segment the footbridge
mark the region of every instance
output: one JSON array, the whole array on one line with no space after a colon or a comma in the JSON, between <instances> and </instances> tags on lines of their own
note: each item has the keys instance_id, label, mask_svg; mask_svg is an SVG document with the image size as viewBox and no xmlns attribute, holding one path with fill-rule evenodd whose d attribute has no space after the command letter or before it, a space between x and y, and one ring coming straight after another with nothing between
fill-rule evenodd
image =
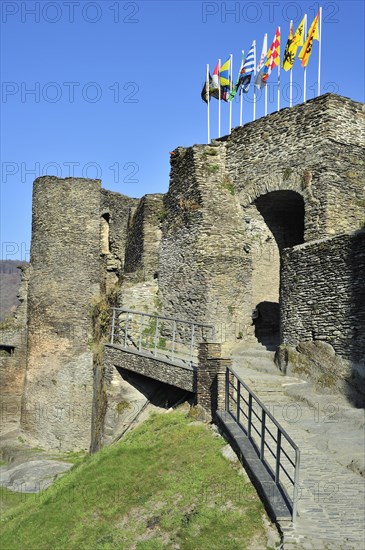
<instances>
[{"instance_id":1,"label":"footbridge","mask_svg":"<svg viewBox=\"0 0 365 550\"><path fill-rule=\"evenodd\" d=\"M197 375L199 360L199 344L215 341L215 331L212 325L193 322L170 317L155 315L129 309L113 308L110 343L105 346L105 363L128 370L191 392L197 393Z\"/></svg>"},{"instance_id":2,"label":"footbridge","mask_svg":"<svg viewBox=\"0 0 365 550\"><path fill-rule=\"evenodd\" d=\"M298 447L265 406L231 366L231 361L221 357L221 345L216 343L214 326L122 308L113 308L110 342L105 346L105 365L107 369L114 367L137 373L196 394L196 402L204 408L226 435L253 480L260 495L275 519L290 520L295 518L299 475L299 451Z\"/></svg>"}]
</instances>

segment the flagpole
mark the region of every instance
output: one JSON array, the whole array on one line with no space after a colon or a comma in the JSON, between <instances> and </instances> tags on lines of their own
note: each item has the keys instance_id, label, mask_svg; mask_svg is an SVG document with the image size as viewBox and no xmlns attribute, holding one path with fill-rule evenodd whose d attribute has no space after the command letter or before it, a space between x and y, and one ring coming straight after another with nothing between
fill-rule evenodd
<instances>
[{"instance_id":1,"label":"flagpole","mask_svg":"<svg viewBox=\"0 0 365 550\"><path fill-rule=\"evenodd\" d=\"M305 104L306 100L306 66L304 67L303 84L303 101ZM306 37L307 33L307 14L305 14L304 31L304 37ZM303 39L306 40L306 38Z\"/></svg>"},{"instance_id":2,"label":"flagpole","mask_svg":"<svg viewBox=\"0 0 365 550\"><path fill-rule=\"evenodd\" d=\"M320 7L319 10L319 47L318 68L318 85L317 96L321 95L320 94L321 80L321 58L322 38L322 7Z\"/></svg>"},{"instance_id":3,"label":"flagpole","mask_svg":"<svg viewBox=\"0 0 365 550\"><path fill-rule=\"evenodd\" d=\"M280 70L281 60L281 56L279 55L278 74L278 106L277 111L281 110L280 109ZM279 32L279 37L281 43L281 31L280 25L278 28ZM281 50L281 44L280 45L280 52Z\"/></svg>"},{"instance_id":4,"label":"flagpole","mask_svg":"<svg viewBox=\"0 0 365 550\"><path fill-rule=\"evenodd\" d=\"M256 56L256 42L254 39L254 79L253 83L254 91L253 112L253 120L256 120L256 88L255 84L256 70L256 61L257 63Z\"/></svg>"},{"instance_id":5,"label":"flagpole","mask_svg":"<svg viewBox=\"0 0 365 550\"><path fill-rule=\"evenodd\" d=\"M242 126L243 108L243 97L242 88L243 87L239 86L240 100L240 123L239 121L240 126ZM244 61L244 50L242 50L242 56L241 67L240 72L242 68ZM239 75L239 79L240 77L242 75Z\"/></svg>"},{"instance_id":6,"label":"flagpole","mask_svg":"<svg viewBox=\"0 0 365 550\"><path fill-rule=\"evenodd\" d=\"M289 106L292 107L292 82L293 84L292 75L292 65L289 72ZM291 20L290 23L290 27L289 36L292 36L293 30L292 32L293 20Z\"/></svg>"},{"instance_id":7,"label":"flagpole","mask_svg":"<svg viewBox=\"0 0 365 550\"><path fill-rule=\"evenodd\" d=\"M267 115L268 107L268 97L267 82L265 85L265 116Z\"/></svg>"},{"instance_id":8,"label":"flagpole","mask_svg":"<svg viewBox=\"0 0 365 550\"><path fill-rule=\"evenodd\" d=\"M218 137L221 137L221 92L220 75L221 61L219 58L218 63L218 96L219 94L218 101L219 99L218 108Z\"/></svg>"},{"instance_id":9,"label":"flagpole","mask_svg":"<svg viewBox=\"0 0 365 550\"><path fill-rule=\"evenodd\" d=\"M268 95L267 82L265 85L265 116L267 115L268 105ZM264 41L265 45L265 54L263 58L264 60L267 53L268 52L267 45L267 33L265 33ZM260 67L260 71L261 69L263 67ZM261 58L260 61L261 63Z\"/></svg>"},{"instance_id":10,"label":"flagpole","mask_svg":"<svg viewBox=\"0 0 365 550\"><path fill-rule=\"evenodd\" d=\"M243 116L243 94L241 89L239 90L240 94L240 126L242 126Z\"/></svg>"},{"instance_id":11,"label":"flagpole","mask_svg":"<svg viewBox=\"0 0 365 550\"><path fill-rule=\"evenodd\" d=\"M230 54L230 91L232 91L233 85L232 79L233 65L233 54ZM229 110L229 134L231 133L232 123L232 101L230 101Z\"/></svg>"},{"instance_id":12,"label":"flagpole","mask_svg":"<svg viewBox=\"0 0 365 550\"><path fill-rule=\"evenodd\" d=\"M206 73L206 82L207 100L208 98L207 105L207 130L208 140L208 144L210 144L210 97L209 78L209 64L207 64Z\"/></svg>"}]
</instances>

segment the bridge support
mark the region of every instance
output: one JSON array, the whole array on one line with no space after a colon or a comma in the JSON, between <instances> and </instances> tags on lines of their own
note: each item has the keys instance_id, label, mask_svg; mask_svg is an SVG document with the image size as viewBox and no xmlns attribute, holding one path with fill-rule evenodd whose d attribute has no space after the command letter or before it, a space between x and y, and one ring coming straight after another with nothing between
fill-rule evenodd
<instances>
[{"instance_id":1,"label":"bridge support","mask_svg":"<svg viewBox=\"0 0 365 550\"><path fill-rule=\"evenodd\" d=\"M225 397L225 378L226 368L231 365L231 360L221 357L221 343L201 343L199 346L199 365L197 371L197 390L196 392L197 404L200 405L214 418L216 411L224 409Z\"/></svg>"}]
</instances>

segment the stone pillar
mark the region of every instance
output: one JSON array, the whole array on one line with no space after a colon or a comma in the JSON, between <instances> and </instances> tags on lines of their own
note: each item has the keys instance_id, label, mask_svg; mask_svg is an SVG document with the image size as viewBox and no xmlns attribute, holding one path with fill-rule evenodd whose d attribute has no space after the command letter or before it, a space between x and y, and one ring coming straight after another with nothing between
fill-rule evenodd
<instances>
[{"instance_id":1,"label":"stone pillar","mask_svg":"<svg viewBox=\"0 0 365 550\"><path fill-rule=\"evenodd\" d=\"M225 402L225 376L226 368L231 365L231 360L222 358L221 355L221 343L201 343L199 346L199 365L197 373L197 404L202 406L208 412L213 416L218 409L223 409Z\"/></svg>"}]
</instances>

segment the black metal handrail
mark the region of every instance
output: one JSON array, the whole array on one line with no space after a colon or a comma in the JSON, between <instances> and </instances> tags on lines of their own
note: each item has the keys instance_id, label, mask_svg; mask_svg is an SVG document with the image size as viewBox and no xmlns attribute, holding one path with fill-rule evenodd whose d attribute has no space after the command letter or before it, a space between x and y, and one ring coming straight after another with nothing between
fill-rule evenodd
<instances>
[{"instance_id":1,"label":"black metal handrail","mask_svg":"<svg viewBox=\"0 0 365 550\"><path fill-rule=\"evenodd\" d=\"M300 450L288 434L266 407L234 370L227 368L226 373L226 392L225 401L226 411L230 414L245 433L253 445L261 461L269 472L278 488L290 507L293 521L296 517L299 485ZM281 480L281 471L286 476L292 489L292 497ZM267 459L265 452L267 448L276 463L274 469ZM269 418L276 428L275 436L266 424ZM290 451L285 450L283 438L294 452L294 458L289 455ZM267 434L271 437L275 444L273 447L270 443ZM254 403L258 406L260 413L255 412ZM260 424L259 429L255 424L254 416ZM259 441L255 441L253 431L257 434ZM242 392L243 387L247 393L247 400ZM289 468L293 471L288 472Z\"/></svg>"},{"instance_id":2,"label":"black metal handrail","mask_svg":"<svg viewBox=\"0 0 365 550\"><path fill-rule=\"evenodd\" d=\"M190 366L197 365L197 351L199 342L214 341L215 331L212 325L190 321L123 308L112 308L111 334L110 343L119 345L126 349L149 353L154 357L174 362L181 362Z\"/></svg>"}]
</instances>

